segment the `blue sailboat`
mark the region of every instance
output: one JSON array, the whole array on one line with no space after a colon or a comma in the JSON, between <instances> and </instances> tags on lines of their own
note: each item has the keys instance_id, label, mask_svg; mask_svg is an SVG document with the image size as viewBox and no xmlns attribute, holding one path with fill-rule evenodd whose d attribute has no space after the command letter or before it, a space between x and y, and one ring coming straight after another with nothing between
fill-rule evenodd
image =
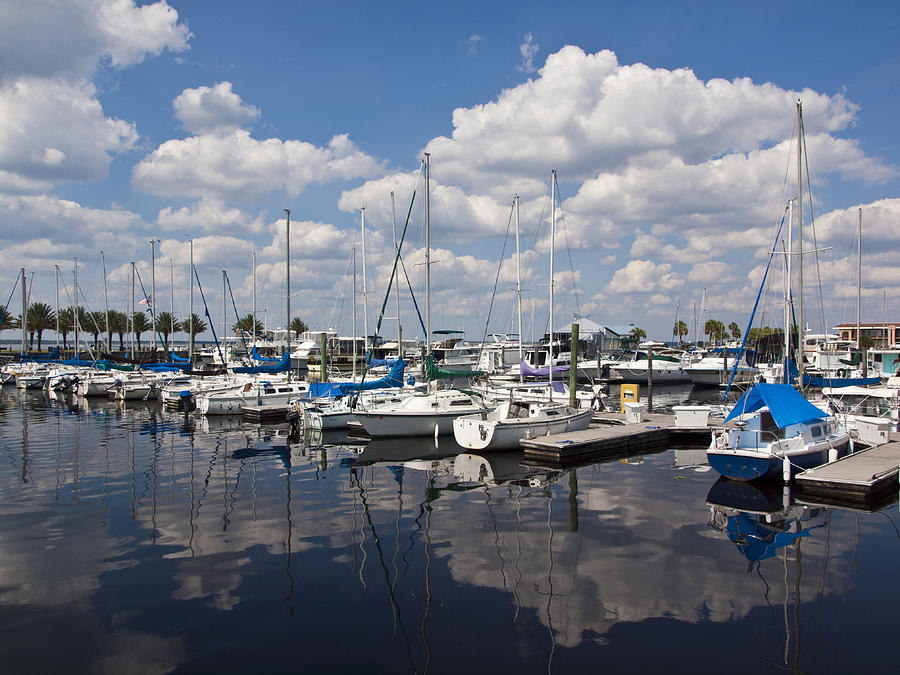
<instances>
[{"instance_id":1,"label":"blue sailboat","mask_svg":"<svg viewBox=\"0 0 900 675\"><path fill-rule=\"evenodd\" d=\"M832 416L813 405L799 392L788 384L757 383L742 396L727 416L722 427L714 430L707 454L710 465L724 477L742 481L781 477L787 482L800 470L822 465L848 453L850 437L848 430Z\"/></svg>"}]
</instances>

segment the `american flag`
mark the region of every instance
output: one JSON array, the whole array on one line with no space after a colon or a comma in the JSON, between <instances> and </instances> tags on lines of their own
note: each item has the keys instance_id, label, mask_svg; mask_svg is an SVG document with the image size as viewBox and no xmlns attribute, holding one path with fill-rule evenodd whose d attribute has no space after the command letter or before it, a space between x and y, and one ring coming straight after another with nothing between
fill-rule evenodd
<instances>
[{"instance_id":1,"label":"american flag","mask_svg":"<svg viewBox=\"0 0 900 675\"><path fill-rule=\"evenodd\" d=\"M151 306L151 298L149 295L139 300L139 304L144 305Z\"/></svg>"}]
</instances>

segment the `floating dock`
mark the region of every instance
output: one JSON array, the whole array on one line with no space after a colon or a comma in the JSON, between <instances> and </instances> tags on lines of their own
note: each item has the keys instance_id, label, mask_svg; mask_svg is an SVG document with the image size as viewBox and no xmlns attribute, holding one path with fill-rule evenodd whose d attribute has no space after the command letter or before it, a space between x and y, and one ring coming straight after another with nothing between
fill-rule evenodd
<instances>
[{"instance_id":1,"label":"floating dock","mask_svg":"<svg viewBox=\"0 0 900 675\"><path fill-rule=\"evenodd\" d=\"M249 421L261 423L275 423L284 422L289 419L289 414L290 406L285 404L280 405L265 405L243 406L242 411L245 418Z\"/></svg>"},{"instance_id":2,"label":"floating dock","mask_svg":"<svg viewBox=\"0 0 900 675\"><path fill-rule=\"evenodd\" d=\"M649 453L675 447L709 447L711 430L709 426L678 426L673 415L648 413L643 415L641 422L622 423L623 415L616 413L602 413L595 416L591 427L585 430L544 436L520 441L525 460L544 463L563 464L578 462L593 458L617 458Z\"/></svg>"},{"instance_id":3,"label":"floating dock","mask_svg":"<svg viewBox=\"0 0 900 675\"><path fill-rule=\"evenodd\" d=\"M814 494L820 497L864 502L890 491L896 494L898 486L898 467L900 467L900 442L894 441L859 451L831 463L801 472L795 476L795 484L801 494Z\"/></svg>"}]
</instances>

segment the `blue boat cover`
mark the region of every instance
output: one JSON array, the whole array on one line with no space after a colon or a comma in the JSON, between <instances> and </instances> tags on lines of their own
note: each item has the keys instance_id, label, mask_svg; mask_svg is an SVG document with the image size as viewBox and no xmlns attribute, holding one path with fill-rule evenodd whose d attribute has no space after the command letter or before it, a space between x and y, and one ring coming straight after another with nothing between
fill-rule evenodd
<instances>
[{"instance_id":1,"label":"blue boat cover","mask_svg":"<svg viewBox=\"0 0 900 675\"><path fill-rule=\"evenodd\" d=\"M354 392L384 388L402 387L405 364L402 359L398 359L384 378L359 383L355 382L312 382L305 397L310 399L321 398L332 398L347 395Z\"/></svg>"},{"instance_id":2,"label":"blue boat cover","mask_svg":"<svg viewBox=\"0 0 900 675\"><path fill-rule=\"evenodd\" d=\"M290 353L285 351L280 360L276 363L271 363L267 365L243 367L237 367L233 368L233 373L266 374L271 374L289 371L291 367L290 360Z\"/></svg>"},{"instance_id":3,"label":"blue boat cover","mask_svg":"<svg viewBox=\"0 0 900 675\"><path fill-rule=\"evenodd\" d=\"M251 358L258 361L262 362L271 363L278 363L282 358L272 358L263 356L259 353L256 345L254 345L251 354Z\"/></svg>"},{"instance_id":4,"label":"blue boat cover","mask_svg":"<svg viewBox=\"0 0 900 675\"><path fill-rule=\"evenodd\" d=\"M371 368L386 366L392 366L396 363L397 359L383 359L371 358L368 363L368 367Z\"/></svg>"},{"instance_id":5,"label":"blue boat cover","mask_svg":"<svg viewBox=\"0 0 900 675\"><path fill-rule=\"evenodd\" d=\"M852 386L867 386L881 383L881 377L869 377L865 378L814 376L804 373L803 378L803 386L820 388L827 387L838 388ZM790 382L795 383L800 372L792 359L788 359L788 370Z\"/></svg>"},{"instance_id":6,"label":"blue boat cover","mask_svg":"<svg viewBox=\"0 0 900 675\"><path fill-rule=\"evenodd\" d=\"M791 386L786 384L779 384L757 383L743 394L725 420L726 423L742 414L754 412L767 406L777 426L782 429L792 424L807 422L827 417L827 413L821 410L808 401L803 395Z\"/></svg>"}]
</instances>

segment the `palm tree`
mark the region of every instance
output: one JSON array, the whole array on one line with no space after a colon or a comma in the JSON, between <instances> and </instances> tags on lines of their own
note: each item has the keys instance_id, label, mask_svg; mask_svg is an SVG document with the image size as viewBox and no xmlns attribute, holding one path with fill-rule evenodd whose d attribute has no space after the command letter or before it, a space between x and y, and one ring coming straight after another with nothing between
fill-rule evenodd
<instances>
[{"instance_id":1,"label":"palm tree","mask_svg":"<svg viewBox=\"0 0 900 675\"><path fill-rule=\"evenodd\" d=\"M254 329L254 322L252 314L248 314L240 319L232 328L233 331L238 332L242 331L248 334L256 333L257 334L261 334L264 330L264 324L258 320L255 321L255 332ZM300 319L296 319L293 321L297 321Z\"/></svg>"},{"instance_id":2,"label":"palm tree","mask_svg":"<svg viewBox=\"0 0 900 675\"><path fill-rule=\"evenodd\" d=\"M67 342L67 337L74 327L74 312L72 307L61 309L58 315L58 330L62 338L64 351L68 349Z\"/></svg>"},{"instance_id":3,"label":"palm tree","mask_svg":"<svg viewBox=\"0 0 900 675\"><path fill-rule=\"evenodd\" d=\"M137 349L141 351L141 334L153 328L144 311L135 311L132 316L132 327L137 343Z\"/></svg>"},{"instance_id":4,"label":"palm tree","mask_svg":"<svg viewBox=\"0 0 900 675\"><path fill-rule=\"evenodd\" d=\"M733 321L728 325L728 329L730 332L731 336L735 341L741 337L742 333L737 323Z\"/></svg>"},{"instance_id":5,"label":"palm tree","mask_svg":"<svg viewBox=\"0 0 900 675\"><path fill-rule=\"evenodd\" d=\"M19 327L17 322L17 318L9 313L7 306L0 306L0 331Z\"/></svg>"},{"instance_id":6,"label":"palm tree","mask_svg":"<svg viewBox=\"0 0 900 675\"><path fill-rule=\"evenodd\" d=\"M633 327L630 332L630 336L635 343L639 343L647 335L645 330L639 327Z\"/></svg>"},{"instance_id":7,"label":"palm tree","mask_svg":"<svg viewBox=\"0 0 900 675\"><path fill-rule=\"evenodd\" d=\"M82 325L83 329L92 334L94 341L94 349L98 351L99 345L99 338L105 329L106 321L106 315L104 311L95 311L89 313L87 323Z\"/></svg>"},{"instance_id":8,"label":"palm tree","mask_svg":"<svg viewBox=\"0 0 900 675\"><path fill-rule=\"evenodd\" d=\"M309 328L308 325L298 317L294 317L291 321L289 327L289 331L296 334L298 336L310 329Z\"/></svg>"},{"instance_id":9,"label":"palm tree","mask_svg":"<svg viewBox=\"0 0 900 675\"><path fill-rule=\"evenodd\" d=\"M119 350L124 352L124 337L129 329L129 324L128 315L124 312L116 310L109 310L109 318L110 332L118 335L119 343Z\"/></svg>"},{"instance_id":10,"label":"palm tree","mask_svg":"<svg viewBox=\"0 0 900 675\"><path fill-rule=\"evenodd\" d=\"M682 342L682 337L687 335L689 331L687 324L683 321L680 320L676 322L674 330L675 335L677 335L679 339L679 344L683 343Z\"/></svg>"},{"instance_id":11,"label":"palm tree","mask_svg":"<svg viewBox=\"0 0 900 675\"><path fill-rule=\"evenodd\" d=\"M38 345L38 352L42 347L42 331L55 328L56 318L56 313L47 303L35 302L28 307L26 315L26 327L30 334L30 344L33 349L34 334L37 333Z\"/></svg>"},{"instance_id":12,"label":"palm tree","mask_svg":"<svg viewBox=\"0 0 900 675\"><path fill-rule=\"evenodd\" d=\"M192 314L191 318L183 320L179 326L180 330L189 334L190 337L190 330L192 324L193 326L193 333L194 337L199 334L205 332L208 328L207 324L196 314Z\"/></svg>"},{"instance_id":13,"label":"palm tree","mask_svg":"<svg viewBox=\"0 0 900 675\"><path fill-rule=\"evenodd\" d=\"M157 331L162 335L164 344L164 349L168 354L169 350L169 344L168 339L170 335L174 333L177 329L176 321L173 315L169 312L161 312L157 314L156 319Z\"/></svg>"}]
</instances>

